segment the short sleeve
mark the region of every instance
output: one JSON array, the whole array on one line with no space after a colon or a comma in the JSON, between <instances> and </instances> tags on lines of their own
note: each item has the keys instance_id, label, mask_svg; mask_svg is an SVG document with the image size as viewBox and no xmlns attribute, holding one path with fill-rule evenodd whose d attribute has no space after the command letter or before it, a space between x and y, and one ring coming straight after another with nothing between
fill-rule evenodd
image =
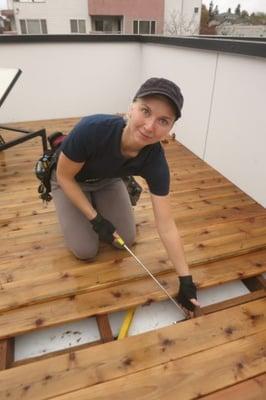
<instances>
[{"instance_id":1,"label":"short sleeve","mask_svg":"<svg viewBox=\"0 0 266 400\"><path fill-rule=\"evenodd\" d=\"M169 193L170 183L170 178L169 167L165 157L164 152L160 144L160 147L153 155L152 159L147 165L144 169L141 175L147 182L149 189L151 193L156 195L163 196L167 195Z\"/></svg>"},{"instance_id":2,"label":"short sleeve","mask_svg":"<svg viewBox=\"0 0 266 400\"><path fill-rule=\"evenodd\" d=\"M62 152L71 160L77 162L83 162L89 159L94 150L94 137L95 137L94 133L95 127L86 125L82 119L73 129L64 141L61 148Z\"/></svg>"}]
</instances>

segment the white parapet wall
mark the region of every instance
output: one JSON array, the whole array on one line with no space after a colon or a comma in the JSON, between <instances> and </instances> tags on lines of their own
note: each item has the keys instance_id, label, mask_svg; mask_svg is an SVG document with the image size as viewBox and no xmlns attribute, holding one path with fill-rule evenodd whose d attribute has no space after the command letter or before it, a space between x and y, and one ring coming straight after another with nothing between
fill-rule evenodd
<instances>
[{"instance_id":1,"label":"white parapet wall","mask_svg":"<svg viewBox=\"0 0 266 400\"><path fill-rule=\"evenodd\" d=\"M23 43L1 44L1 56L0 67L12 68L16 67L22 69L22 74L1 108L0 113L0 123L10 122L75 117L80 117L95 113L114 113L127 111L126 107L139 85L140 77L141 43L69 43Z\"/></svg>"},{"instance_id":2,"label":"white parapet wall","mask_svg":"<svg viewBox=\"0 0 266 400\"><path fill-rule=\"evenodd\" d=\"M266 208L266 121L265 104L266 82L266 59L257 57L178 47L155 44L145 44L142 53L142 81L151 76L163 76L173 80L180 85L185 99L182 119L175 125L175 133L178 140Z\"/></svg>"}]
</instances>

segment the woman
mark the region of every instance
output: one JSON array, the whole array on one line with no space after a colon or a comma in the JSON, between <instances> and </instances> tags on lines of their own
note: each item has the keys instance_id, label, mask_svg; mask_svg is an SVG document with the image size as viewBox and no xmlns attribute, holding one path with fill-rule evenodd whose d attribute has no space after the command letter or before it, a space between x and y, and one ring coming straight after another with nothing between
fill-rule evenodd
<instances>
[{"instance_id":1,"label":"woman","mask_svg":"<svg viewBox=\"0 0 266 400\"><path fill-rule=\"evenodd\" d=\"M131 175L141 175L147 182L150 192L156 226L162 242L179 276L180 287L177 299L182 306L191 311L199 304L196 299L196 290L185 259L181 240L171 215L169 197L169 170L160 141L166 138L175 121L180 118L183 104L183 97L179 88L175 83L163 78L150 78L138 90L130 107L126 122L121 116L105 115L100 114L83 118L74 128L62 144L56 171L52 177L52 193L62 230L69 249L80 259L93 258L98 252L99 239L115 245L115 238L120 236L129 247L133 244L136 234L134 218L129 196L121 177Z\"/></svg>"}]
</instances>

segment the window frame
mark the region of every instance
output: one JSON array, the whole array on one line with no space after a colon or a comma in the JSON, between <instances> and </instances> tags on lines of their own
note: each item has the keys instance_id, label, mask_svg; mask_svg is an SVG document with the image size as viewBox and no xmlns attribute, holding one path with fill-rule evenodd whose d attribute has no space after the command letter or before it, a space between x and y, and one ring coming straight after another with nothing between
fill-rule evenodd
<instances>
[{"instance_id":1,"label":"window frame","mask_svg":"<svg viewBox=\"0 0 266 400\"><path fill-rule=\"evenodd\" d=\"M85 34L86 32L86 19L72 19L74 18L70 19L70 33L73 34ZM72 30L73 23L74 24L76 24L75 29L76 27L76 30ZM82 23L84 23L84 27L82 27ZM84 28L84 32L83 30L82 28Z\"/></svg>"},{"instance_id":2,"label":"window frame","mask_svg":"<svg viewBox=\"0 0 266 400\"><path fill-rule=\"evenodd\" d=\"M157 21L155 20L133 20L133 34L147 34L151 35L156 34L156 25ZM149 23L149 33L141 33L140 30L140 23Z\"/></svg>"},{"instance_id":3,"label":"window frame","mask_svg":"<svg viewBox=\"0 0 266 400\"><path fill-rule=\"evenodd\" d=\"M25 18L23 19L19 19L21 34L24 35L24 34L29 35L35 35L39 34L41 35L48 34L47 24L47 20L45 19L31 18L25 19ZM31 21L38 21L39 29L40 32L38 33L29 33L29 26ZM26 32L22 32L24 31L24 27Z\"/></svg>"}]
</instances>

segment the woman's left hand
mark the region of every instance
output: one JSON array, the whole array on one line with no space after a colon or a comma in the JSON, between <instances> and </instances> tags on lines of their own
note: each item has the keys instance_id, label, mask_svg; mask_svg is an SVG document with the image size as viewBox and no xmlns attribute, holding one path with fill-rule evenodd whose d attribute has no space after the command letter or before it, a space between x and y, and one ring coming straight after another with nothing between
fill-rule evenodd
<instances>
[{"instance_id":1,"label":"woman's left hand","mask_svg":"<svg viewBox=\"0 0 266 400\"><path fill-rule=\"evenodd\" d=\"M187 310L191 312L193 312L196 306L200 306L200 304L197 300L197 291L196 286L193 281L191 275L188 275L184 276L180 276L179 279L180 284L179 291L177 296L177 300L181 305L183 307Z\"/></svg>"}]
</instances>

